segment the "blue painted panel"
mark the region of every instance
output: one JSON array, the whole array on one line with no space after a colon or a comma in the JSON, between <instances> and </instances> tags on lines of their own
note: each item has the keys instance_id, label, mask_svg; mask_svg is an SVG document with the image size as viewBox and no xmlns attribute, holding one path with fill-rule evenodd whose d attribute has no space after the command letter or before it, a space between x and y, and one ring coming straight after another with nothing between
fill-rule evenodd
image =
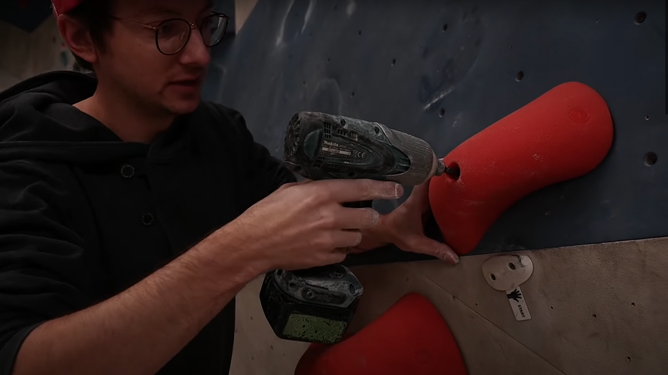
<instances>
[{"instance_id":1,"label":"blue painted panel","mask_svg":"<svg viewBox=\"0 0 668 375\"><path fill-rule=\"evenodd\" d=\"M665 111L665 2L645 0L619 2L560 0L538 1L376 1L260 0L239 34L216 50L205 97L238 109L244 114L255 137L280 158L285 128L293 113L304 110L321 111L376 121L427 140L441 157L468 138L562 82L576 80L588 84L600 92L610 105L616 128L615 142L608 158L598 169L585 177L548 187L523 199L505 213L490 230L474 253L484 253L616 241L668 235L668 118ZM377 262L416 259L412 255L390 250L366 254L351 262ZM659 160L652 166L645 165L644 156L655 151ZM385 213L396 205L382 201L376 207ZM428 235L441 239L433 224Z\"/></svg>"},{"instance_id":2,"label":"blue painted panel","mask_svg":"<svg viewBox=\"0 0 668 375\"><path fill-rule=\"evenodd\" d=\"M0 0L0 20L8 23L27 32L32 32L45 20L53 13L50 0Z\"/></svg>"}]
</instances>

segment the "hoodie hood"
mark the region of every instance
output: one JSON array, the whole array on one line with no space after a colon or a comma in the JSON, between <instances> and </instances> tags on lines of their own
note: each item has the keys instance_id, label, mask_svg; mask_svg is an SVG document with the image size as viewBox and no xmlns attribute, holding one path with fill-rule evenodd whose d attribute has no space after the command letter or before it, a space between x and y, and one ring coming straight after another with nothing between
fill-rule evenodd
<instances>
[{"instance_id":1,"label":"hoodie hood","mask_svg":"<svg viewBox=\"0 0 668 375\"><path fill-rule=\"evenodd\" d=\"M93 76L71 71L57 71L39 75L26 80L0 93L0 161L10 159L45 160L81 164L141 156L145 156L149 149L149 145L124 142L109 129L94 118L80 111L72 105L92 95L97 87L97 81Z\"/></svg>"}]
</instances>

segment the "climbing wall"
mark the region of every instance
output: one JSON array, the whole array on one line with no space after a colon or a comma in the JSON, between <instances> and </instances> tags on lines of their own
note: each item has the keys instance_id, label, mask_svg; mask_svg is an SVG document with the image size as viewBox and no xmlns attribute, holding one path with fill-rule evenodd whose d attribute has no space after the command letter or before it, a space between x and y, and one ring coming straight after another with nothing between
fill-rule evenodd
<instances>
[{"instance_id":1,"label":"climbing wall","mask_svg":"<svg viewBox=\"0 0 668 375\"><path fill-rule=\"evenodd\" d=\"M542 2L520 1L373 1L259 0L239 33L217 49L205 97L241 110L258 141L268 146L274 155L281 157L284 132L291 115L300 110L322 111L376 121L427 140L441 157L465 140L560 83L573 80L584 82L599 92L609 104L615 123L615 140L608 158L593 172L581 178L550 186L520 201L499 218L476 249L475 254L587 244L664 236L668 229L661 219L668 211L668 171L661 152L668 137L668 120L665 107L665 2L652 0L618 2L549 0ZM395 251L382 251L351 262L366 263L414 259ZM377 207L385 213L401 202L378 202ZM439 233L431 227L428 235L438 239Z\"/></svg>"},{"instance_id":2,"label":"climbing wall","mask_svg":"<svg viewBox=\"0 0 668 375\"><path fill-rule=\"evenodd\" d=\"M280 158L284 130L292 113L304 110L322 111L377 121L427 140L441 157L473 135L561 82L576 80L594 87L608 102L615 122L615 140L610 154L597 170L582 178L552 186L528 196L505 213L488 232L478 248L455 267L389 248L348 260L366 290L350 331L357 333L408 292L418 292L433 302L453 331L470 374L663 374L668 366L668 326L662 313L668 309L668 276L663 271L668 265L665 217L668 212L668 181L662 153L668 140L665 83L665 3L661 1L589 2L396 1L236 0L237 34L215 51L205 97L241 110L256 138ZM260 278L239 293L237 329L232 374L291 374L308 344L277 339L269 327L258 302ZM533 275L520 287L532 319L517 321L506 293L493 289L486 281L481 265L499 253L527 256L534 263ZM376 204L385 213L404 200ZM441 238L432 221L427 226L430 237Z\"/></svg>"}]
</instances>

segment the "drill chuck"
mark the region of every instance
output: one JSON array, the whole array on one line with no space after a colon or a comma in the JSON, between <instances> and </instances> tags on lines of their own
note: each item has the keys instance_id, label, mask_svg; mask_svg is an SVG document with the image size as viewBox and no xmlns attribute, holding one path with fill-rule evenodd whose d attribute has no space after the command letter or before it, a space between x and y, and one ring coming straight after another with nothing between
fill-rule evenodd
<instances>
[{"instance_id":1,"label":"drill chuck","mask_svg":"<svg viewBox=\"0 0 668 375\"><path fill-rule=\"evenodd\" d=\"M285 139L284 150L285 165L292 171L312 180L327 179L350 179L365 178L377 180L387 180L410 186L422 184L432 177L446 172L446 168L442 161L438 159L429 144L422 139L391 129L380 123L367 121L317 112L299 112L292 117L289 123Z\"/></svg>"}]
</instances>

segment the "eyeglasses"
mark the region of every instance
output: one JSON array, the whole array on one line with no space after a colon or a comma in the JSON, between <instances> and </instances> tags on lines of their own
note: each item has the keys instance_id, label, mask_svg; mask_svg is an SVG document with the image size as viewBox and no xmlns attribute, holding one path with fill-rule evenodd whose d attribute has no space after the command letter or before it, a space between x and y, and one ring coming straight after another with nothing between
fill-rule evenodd
<instances>
[{"instance_id":1,"label":"eyeglasses","mask_svg":"<svg viewBox=\"0 0 668 375\"><path fill-rule=\"evenodd\" d=\"M163 55L173 55L178 53L183 50L187 44L191 36L193 28L199 28L204 44L208 47L212 47L220 43L226 32L229 21L229 17L221 13L213 13L203 19L199 27L195 24L189 22L183 19L177 18L165 20L158 25L154 26L112 16L109 17L117 20L138 25L155 31L155 42L158 49Z\"/></svg>"}]
</instances>

